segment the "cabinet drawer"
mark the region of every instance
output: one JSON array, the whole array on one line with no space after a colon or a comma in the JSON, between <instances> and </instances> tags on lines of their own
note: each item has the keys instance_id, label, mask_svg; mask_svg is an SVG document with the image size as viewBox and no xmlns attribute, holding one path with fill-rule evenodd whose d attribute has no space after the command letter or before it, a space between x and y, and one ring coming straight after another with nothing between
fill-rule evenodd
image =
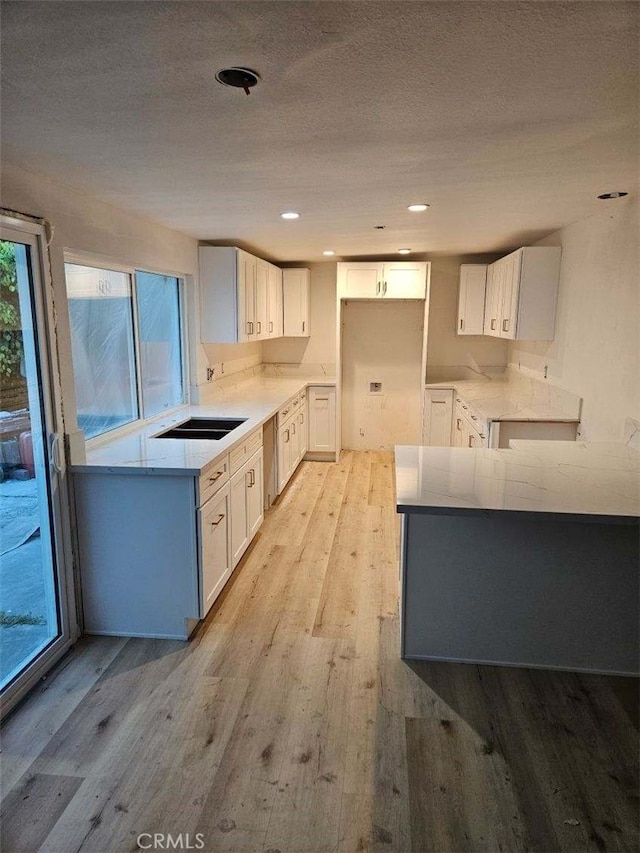
<instances>
[{"instance_id":1,"label":"cabinet drawer","mask_svg":"<svg viewBox=\"0 0 640 853\"><path fill-rule=\"evenodd\" d=\"M203 506L205 502L215 494L220 487L228 481L229 477L229 456L225 455L205 473L199 478L199 505Z\"/></svg>"},{"instance_id":2,"label":"cabinet drawer","mask_svg":"<svg viewBox=\"0 0 640 853\"><path fill-rule=\"evenodd\" d=\"M280 428L292 415L297 407L297 403L294 409L294 400L298 400L297 396L289 399L278 412L277 417L277 427Z\"/></svg>"},{"instance_id":3,"label":"cabinet drawer","mask_svg":"<svg viewBox=\"0 0 640 853\"><path fill-rule=\"evenodd\" d=\"M230 452L229 457L231 475L237 472L255 451L259 449L263 443L262 429L261 427L252 433L239 445Z\"/></svg>"}]
</instances>

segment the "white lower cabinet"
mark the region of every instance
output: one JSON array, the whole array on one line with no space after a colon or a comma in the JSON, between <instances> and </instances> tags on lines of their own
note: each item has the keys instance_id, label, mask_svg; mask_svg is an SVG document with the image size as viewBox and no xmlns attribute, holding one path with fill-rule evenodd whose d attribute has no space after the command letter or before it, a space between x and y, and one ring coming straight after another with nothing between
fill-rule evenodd
<instances>
[{"instance_id":1,"label":"white lower cabinet","mask_svg":"<svg viewBox=\"0 0 640 853\"><path fill-rule=\"evenodd\" d=\"M453 389L434 390L425 391L423 434L423 444L427 446L450 446L452 437Z\"/></svg>"},{"instance_id":2,"label":"white lower cabinet","mask_svg":"<svg viewBox=\"0 0 640 853\"><path fill-rule=\"evenodd\" d=\"M232 477L230 483L231 543L231 554L233 567L238 563L263 520L263 451L261 447Z\"/></svg>"},{"instance_id":3,"label":"white lower cabinet","mask_svg":"<svg viewBox=\"0 0 640 853\"><path fill-rule=\"evenodd\" d=\"M323 453L335 453L336 447L336 391L334 386L310 386L308 392L308 454Z\"/></svg>"},{"instance_id":4,"label":"white lower cabinet","mask_svg":"<svg viewBox=\"0 0 640 853\"><path fill-rule=\"evenodd\" d=\"M303 392L288 401L278 414L277 445L277 493L281 493L304 456L308 445L308 410L306 393Z\"/></svg>"},{"instance_id":5,"label":"white lower cabinet","mask_svg":"<svg viewBox=\"0 0 640 853\"><path fill-rule=\"evenodd\" d=\"M198 510L200 543L201 583L201 617L205 616L211 607L232 571L232 565L229 535L230 531L230 492L228 482L215 496L211 498Z\"/></svg>"}]
</instances>

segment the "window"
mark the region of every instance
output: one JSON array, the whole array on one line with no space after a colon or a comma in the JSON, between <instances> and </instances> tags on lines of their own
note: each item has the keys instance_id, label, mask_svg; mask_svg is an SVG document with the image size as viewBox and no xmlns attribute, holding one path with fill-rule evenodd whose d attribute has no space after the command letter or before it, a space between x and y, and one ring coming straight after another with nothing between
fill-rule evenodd
<instances>
[{"instance_id":1,"label":"window","mask_svg":"<svg viewBox=\"0 0 640 853\"><path fill-rule=\"evenodd\" d=\"M78 425L89 439L140 419L151 417L184 402L183 362L181 344L180 283L177 278L154 273L112 270L66 262L65 266L77 408Z\"/></svg>"}]
</instances>

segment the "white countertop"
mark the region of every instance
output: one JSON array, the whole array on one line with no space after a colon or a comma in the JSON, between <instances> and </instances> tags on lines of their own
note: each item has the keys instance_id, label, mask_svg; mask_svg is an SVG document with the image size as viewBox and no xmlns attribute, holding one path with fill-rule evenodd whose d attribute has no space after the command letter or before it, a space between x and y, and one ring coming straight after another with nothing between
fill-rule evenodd
<instances>
[{"instance_id":1,"label":"white countertop","mask_svg":"<svg viewBox=\"0 0 640 853\"><path fill-rule=\"evenodd\" d=\"M545 394L542 400L523 379L517 382L507 377L497 376L490 378L480 377L476 380L457 380L427 384L426 389L454 389L464 401L470 403L480 416L489 422L494 421L531 421L580 422L578 398L550 385L544 388ZM536 387L540 387L540 383L536 383Z\"/></svg>"},{"instance_id":2,"label":"white countertop","mask_svg":"<svg viewBox=\"0 0 640 853\"><path fill-rule=\"evenodd\" d=\"M106 437L98 443L89 444L86 451L86 462L72 466L72 473L91 473L189 475L199 475L215 464L218 459L244 440L247 435L273 417L287 400L311 385L335 386L335 378L323 376L307 378L258 377L248 380L231 392L227 391L222 399L207 404L186 406L113 439ZM177 439L159 439L154 436L191 417L247 418L245 422L221 440Z\"/></svg>"},{"instance_id":3,"label":"white countertop","mask_svg":"<svg viewBox=\"0 0 640 853\"><path fill-rule=\"evenodd\" d=\"M623 444L524 440L512 442L512 449L395 446L397 509L401 513L452 514L468 515L479 512L515 512L538 518L578 517L585 521L610 521L636 523L640 517L640 452Z\"/></svg>"}]
</instances>

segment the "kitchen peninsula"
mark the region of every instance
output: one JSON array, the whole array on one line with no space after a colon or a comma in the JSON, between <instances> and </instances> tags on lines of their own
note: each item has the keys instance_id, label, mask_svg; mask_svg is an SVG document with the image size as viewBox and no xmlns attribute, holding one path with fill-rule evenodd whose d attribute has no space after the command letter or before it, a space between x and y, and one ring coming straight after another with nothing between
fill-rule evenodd
<instances>
[{"instance_id":1,"label":"kitchen peninsula","mask_svg":"<svg viewBox=\"0 0 640 853\"><path fill-rule=\"evenodd\" d=\"M638 586L640 495L640 452L623 444L541 441L517 441L515 449L424 447L397 446L396 453L397 510L402 514L401 616L403 657L632 674L638 673Z\"/></svg>"}]
</instances>

